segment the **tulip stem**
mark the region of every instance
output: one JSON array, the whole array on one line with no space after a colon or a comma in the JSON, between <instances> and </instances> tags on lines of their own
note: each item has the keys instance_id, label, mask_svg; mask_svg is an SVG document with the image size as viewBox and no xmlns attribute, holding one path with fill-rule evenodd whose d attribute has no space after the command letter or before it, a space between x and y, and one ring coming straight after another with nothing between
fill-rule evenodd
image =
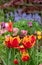
<instances>
[{"instance_id":1,"label":"tulip stem","mask_svg":"<svg viewBox=\"0 0 42 65\"><path fill-rule=\"evenodd\" d=\"M24 64L27 65L27 62Z\"/></svg>"},{"instance_id":2,"label":"tulip stem","mask_svg":"<svg viewBox=\"0 0 42 65\"><path fill-rule=\"evenodd\" d=\"M11 52L11 57L12 65L14 65L14 63L13 60L14 62L15 51L13 48Z\"/></svg>"},{"instance_id":3,"label":"tulip stem","mask_svg":"<svg viewBox=\"0 0 42 65\"><path fill-rule=\"evenodd\" d=\"M38 65L38 43L39 43L37 39L37 65Z\"/></svg>"},{"instance_id":4,"label":"tulip stem","mask_svg":"<svg viewBox=\"0 0 42 65\"><path fill-rule=\"evenodd\" d=\"M7 65L9 65L9 49L7 47Z\"/></svg>"}]
</instances>

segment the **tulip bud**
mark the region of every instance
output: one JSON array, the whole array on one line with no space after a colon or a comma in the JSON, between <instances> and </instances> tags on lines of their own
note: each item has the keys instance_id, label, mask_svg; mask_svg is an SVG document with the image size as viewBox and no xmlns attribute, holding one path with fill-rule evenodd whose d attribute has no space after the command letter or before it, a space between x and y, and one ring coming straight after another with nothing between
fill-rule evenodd
<instances>
[{"instance_id":1,"label":"tulip bud","mask_svg":"<svg viewBox=\"0 0 42 65\"><path fill-rule=\"evenodd\" d=\"M18 64L18 60L16 59L14 59L14 64Z\"/></svg>"},{"instance_id":2,"label":"tulip bud","mask_svg":"<svg viewBox=\"0 0 42 65\"><path fill-rule=\"evenodd\" d=\"M29 60L29 58L30 58L28 53L24 52L22 55L22 61L24 62Z\"/></svg>"}]
</instances>

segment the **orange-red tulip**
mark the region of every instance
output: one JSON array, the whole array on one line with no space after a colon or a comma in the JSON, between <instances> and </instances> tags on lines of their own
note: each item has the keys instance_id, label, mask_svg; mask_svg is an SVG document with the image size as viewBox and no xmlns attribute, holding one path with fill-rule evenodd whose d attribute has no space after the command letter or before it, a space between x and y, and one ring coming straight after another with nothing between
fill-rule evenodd
<instances>
[{"instance_id":1,"label":"orange-red tulip","mask_svg":"<svg viewBox=\"0 0 42 65\"><path fill-rule=\"evenodd\" d=\"M21 40L20 40L19 36L13 38L13 37L10 36L5 38L5 43L4 44L9 48L17 48L18 47Z\"/></svg>"},{"instance_id":2,"label":"orange-red tulip","mask_svg":"<svg viewBox=\"0 0 42 65\"><path fill-rule=\"evenodd\" d=\"M36 41L36 37L33 35L29 36L25 36L23 39L23 42L22 42L25 47L27 48L31 48L35 45Z\"/></svg>"},{"instance_id":3,"label":"orange-red tulip","mask_svg":"<svg viewBox=\"0 0 42 65\"><path fill-rule=\"evenodd\" d=\"M24 53L23 52L27 50L25 48L22 44L21 47L20 45L18 49L20 50L20 52Z\"/></svg>"},{"instance_id":4,"label":"orange-red tulip","mask_svg":"<svg viewBox=\"0 0 42 65\"><path fill-rule=\"evenodd\" d=\"M8 25L8 31L11 32L12 32L13 29L12 22L9 22Z\"/></svg>"},{"instance_id":5,"label":"orange-red tulip","mask_svg":"<svg viewBox=\"0 0 42 65\"><path fill-rule=\"evenodd\" d=\"M22 55L22 60L23 62L28 61L30 57L28 53L24 52Z\"/></svg>"},{"instance_id":6,"label":"orange-red tulip","mask_svg":"<svg viewBox=\"0 0 42 65\"><path fill-rule=\"evenodd\" d=\"M14 64L18 64L18 59L14 59Z\"/></svg>"}]
</instances>

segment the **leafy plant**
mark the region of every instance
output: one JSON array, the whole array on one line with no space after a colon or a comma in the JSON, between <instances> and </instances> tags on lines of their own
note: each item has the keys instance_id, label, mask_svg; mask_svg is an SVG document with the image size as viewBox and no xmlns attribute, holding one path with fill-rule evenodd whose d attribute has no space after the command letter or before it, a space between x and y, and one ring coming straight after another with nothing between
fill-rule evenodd
<instances>
[{"instance_id":1,"label":"leafy plant","mask_svg":"<svg viewBox=\"0 0 42 65\"><path fill-rule=\"evenodd\" d=\"M39 31L37 30L41 31L42 30L38 22L29 20L22 19L18 21L19 22L14 23L13 27L16 27L20 29L21 30L28 30L28 33L31 34L35 32L33 31ZM32 22L32 27L30 27L28 26L28 22Z\"/></svg>"},{"instance_id":2,"label":"leafy plant","mask_svg":"<svg viewBox=\"0 0 42 65\"><path fill-rule=\"evenodd\" d=\"M28 61L24 62L20 59L21 58L21 53L19 52L19 50L13 48L9 48L3 44L4 42L3 41L5 40L5 37L7 34L10 34L9 32L7 32L4 34L4 36L0 36L0 57L3 62L3 65L16 65L14 64L14 60L15 58L18 59L19 63L18 65L39 65L42 62L42 52L40 51L40 52L38 52L38 44L39 44L39 41L38 40L36 41L36 45L34 47L27 50L29 52L30 58ZM42 30L39 24L37 22L34 21L28 21L23 19L17 22L14 23L13 27L19 28L19 30L27 30L29 35L30 34L30 35L33 34L35 31L38 31L38 30L41 31ZM30 27L28 26L28 22L32 22L32 27ZM11 41L13 40L11 39ZM11 33L12 34L12 33Z\"/></svg>"},{"instance_id":3,"label":"leafy plant","mask_svg":"<svg viewBox=\"0 0 42 65\"><path fill-rule=\"evenodd\" d=\"M4 13L2 9L0 9L0 22L4 21Z\"/></svg>"}]
</instances>

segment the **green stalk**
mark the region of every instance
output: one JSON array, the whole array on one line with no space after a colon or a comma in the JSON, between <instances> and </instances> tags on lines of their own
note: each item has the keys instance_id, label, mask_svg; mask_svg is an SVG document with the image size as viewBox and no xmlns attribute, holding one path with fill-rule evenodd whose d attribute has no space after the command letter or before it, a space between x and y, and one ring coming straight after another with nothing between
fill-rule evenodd
<instances>
[{"instance_id":1,"label":"green stalk","mask_svg":"<svg viewBox=\"0 0 42 65\"><path fill-rule=\"evenodd\" d=\"M10 48L9 50L7 47L7 65L12 65L11 62L11 53L12 49Z\"/></svg>"},{"instance_id":2,"label":"green stalk","mask_svg":"<svg viewBox=\"0 0 42 65\"><path fill-rule=\"evenodd\" d=\"M28 62L25 62L25 65L27 65Z\"/></svg>"},{"instance_id":3,"label":"green stalk","mask_svg":"<svg viewBox=\"0 0 42 65\"><path fill-rule=\"evenodd\" d=\"M10 49L6 48L7 52L6 50L7 56L7 65L9 65L8 62L8 58L9 50Z\"/></svg>"},{"instance_id":4,"label":"green stalk","mask_svg":"<svg viewBox=\"0 0 42 65\"><path fill-rule=\"evenodd\" d=\"M39 43L37 39L37 65L38 65L38 43Z\"/></svg>"},{"instance_id":5,"label":"green stalk","mask_svg":"<svg viewBox=\"0 0 42 65\"><path fill-rule=\"evenodd\" d=\"M13 63L15 54L15 49L12 49L11 54L11 65L14 65L14 61Z\"/></svg>"},{"instance_id":6,"label":"green stalk","mask_svg":"<svg viewBox=\"0 0 42 65\"><path fill-rule=\"evenodd\" d=\"M12 49L7 49L7 62L8 64L6 65L11 65L10 61L11 57L11 52L10 54L11 50Z\"/></svg>"}]
</instances>

